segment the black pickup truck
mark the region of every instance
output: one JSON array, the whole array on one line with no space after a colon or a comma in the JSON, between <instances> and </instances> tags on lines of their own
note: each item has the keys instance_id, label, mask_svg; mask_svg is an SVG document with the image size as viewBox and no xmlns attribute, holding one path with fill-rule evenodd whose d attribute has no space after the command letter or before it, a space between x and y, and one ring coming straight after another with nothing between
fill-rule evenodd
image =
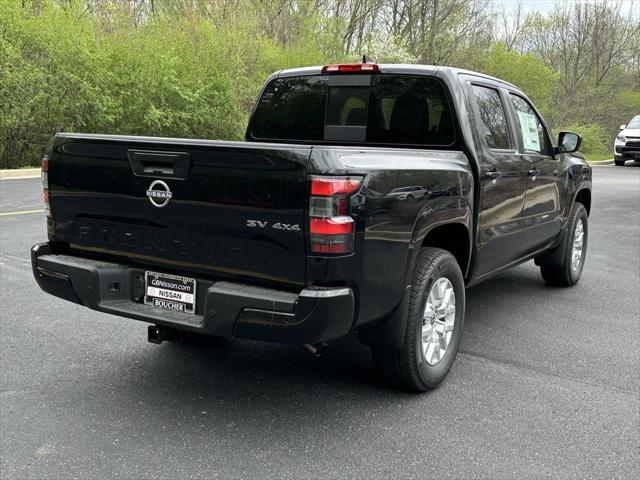
<instances>
[{"instance_id":1,"label":"black pickup truck","mask_svg":"<svg viewBox=\"0 0 640 480\"><path fill-rule=\"evenodd\" d=\"M58 133L43 158L43 183L49 241L32 247L33 276L44 291L95 310L149 322L149 341L159 342L196 334L305 345L318 354L329 341L356 331L363 343L371 346L375 362L388 380L407 389L422 391L439 385L455 360L464 324L465 289L517 264L534 259L547 285L570 286L578 281L584 265L591 200L591 169L577 152L581 137L564 131L556 143L542 117L520 89L506 82L473 72L444 67L360 63L278 71L268 79L251 114L244 142Z\"/></svg>"}]
</instances>

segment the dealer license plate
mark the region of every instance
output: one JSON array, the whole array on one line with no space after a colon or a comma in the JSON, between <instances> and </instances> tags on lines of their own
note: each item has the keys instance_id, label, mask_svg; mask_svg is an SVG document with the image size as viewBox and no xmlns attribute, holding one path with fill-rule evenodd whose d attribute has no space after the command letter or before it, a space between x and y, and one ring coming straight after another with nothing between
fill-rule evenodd
<instances>
[{"instance_id":1,"label":"dealer license plate","mask_svg":"<svg viewBox=\"0 0 640 480\"><path fill-rule=\"evenodd\" d=\"M145 292L144 303L165 309L170 310L188 313L195 313L196 289L196 280L192 278L147 271L145 274Z\"/></svg>"}]
</instances>

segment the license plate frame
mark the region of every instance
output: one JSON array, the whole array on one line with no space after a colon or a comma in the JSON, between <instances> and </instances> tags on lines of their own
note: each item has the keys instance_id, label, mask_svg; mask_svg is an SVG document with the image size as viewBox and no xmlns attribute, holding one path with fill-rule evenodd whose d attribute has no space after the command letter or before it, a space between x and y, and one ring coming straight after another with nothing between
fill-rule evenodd
<instances>
[{"instance_id":1,"label":"license plate frame","mask_svg":"<svg viewBox=\"0 0 640 480\"><path fill-rule=\"evenodd\" d=\"M145 271L144 304L152 306L168 311L174 311L184 313L195 314L197 282L195 278L152 271Z\"/></svg>"}]
</instances>

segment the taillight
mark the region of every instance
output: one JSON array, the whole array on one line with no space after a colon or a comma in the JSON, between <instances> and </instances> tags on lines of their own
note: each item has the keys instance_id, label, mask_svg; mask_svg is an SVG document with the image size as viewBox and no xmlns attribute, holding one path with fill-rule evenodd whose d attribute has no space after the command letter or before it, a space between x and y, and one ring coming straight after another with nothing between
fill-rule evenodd
<instances>
[{"instance_id":1,"label":"taillight","mask_svg":"<svg viewBox=\"0 0 640 480\"><path fill-rule=\"evenodd\" d=\"M369 63L360 63L356 64L333 64L324 66L321 71L322 74L339 73L379 73L379 67L377 64Z\"/></svg>"},{"instance_id":2,"label":"taillight","mask_svg":"<svg viewBox=\"0 0 640 480\"><path fill-rule=\"evenodd\" d=\"M311 192L309 214L310 249L312 253L321 254L347 254L353 252L355 235L354 220L349 214L350 197L359 190L362 183L362 177L333 176L310 176Z\"/></svg>"},{"instance_id":3,"label":"taillight","mask_svg":"<svg viewBox=\"0 0 640 480\"><path fill-rule=\"evenodd\" d=\"M42 160L41 180L42 184L43 194L43 198L45 209L46 214L48 215L50 214L49 195L49 185L48 178L49 164L49 160L48 156L44 156Z\"/></svg>"}]
</instances>

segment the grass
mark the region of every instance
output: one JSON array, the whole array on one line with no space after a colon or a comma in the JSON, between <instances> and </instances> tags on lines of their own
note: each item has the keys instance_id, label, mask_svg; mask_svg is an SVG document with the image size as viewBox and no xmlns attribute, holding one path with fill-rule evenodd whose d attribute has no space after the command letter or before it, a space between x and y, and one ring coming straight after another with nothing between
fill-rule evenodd
<instances>
[{"instance_id":1,"label":"grass","mask_svg":"<svg viewBox=\"0 0 640 480\"><path fill-rule=\"evenodd\" d=\"M585 158L590 162L597 162L601 161L612 160L614 156L610 153L603 153L601 154L591 154L585 155Z\"/></svg>"}]
</instances>

